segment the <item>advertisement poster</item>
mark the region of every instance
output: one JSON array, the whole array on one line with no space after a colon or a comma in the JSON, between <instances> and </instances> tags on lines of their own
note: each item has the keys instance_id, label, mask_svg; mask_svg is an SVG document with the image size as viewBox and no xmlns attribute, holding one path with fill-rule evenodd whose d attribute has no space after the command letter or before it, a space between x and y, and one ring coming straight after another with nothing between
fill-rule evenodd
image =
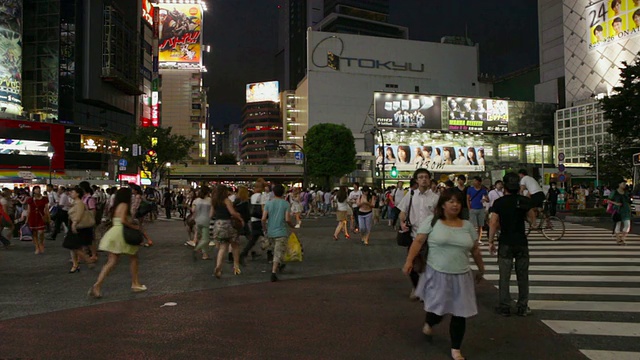
<instances>
[{"instance_id":1,"label":"advertisement poster","mask_svg":"<svg viewBox=\"0 0 640 360\"><path fill-rule=\"evenodd\" d=\"M617 41L622 40L638 35L640 32L640 0L605 0L586 7L584 19L587 23L588 32L586 41L589 45L589 49L595 49Z\"/></svg>"},{"instance_id":2,"label":"advertisement poster","mask_svg":"<svg viewBox=\"0 0 640 360\"><path fill-rule=\"evenodd\" d=\"M196 65L200 65L202 58L201 44L202 20L202 10L200 5L190 4L161 4L159 7L159 63L167 62L184 63Z\"/></svg>"},{"instance_id":3,"label":"advertisement poster","mask_svg":"<svg viewBox=\"0 0 640 360\"><path fill-rule=\"evenodd\" d=\"M22 61L22 0L7 0L0 2L0 104L7 108L5 112L20 114L21 96L21 85L22 81L21 77Z\"/></svg>"},{"instance_id":4,"label":"advertisement poster","mask_svg":"<svg viewBox=\"0 0 640 360\"><path fill-rule=\"evenodd\" d=\"M383 93L374 93L374 116L377 126L384 127L414 129L427 129L442 130L441 96L433 96L413 94Z\"/></svg>"},{"instance_id":5,"label":"advertisement poster","mask_svg":"<svg viewBox=\"0 0 640 360\"><path fill-rule=\"evenodd\" d=\"M279 81L272 81L270 82L252 83L246 85L246 103L260 102L269 101L275 102L279 102Z\"/></svg>"},{"instance_id":6,"label":"advertisement poster","mask_svg":"<svg viewBox=\"0 0 640 360\"><path fill-rule=\"evenodd\" d=\"M462 131L507 132L509 119L508 108L508 100L502 100L475 98L447 97L447 112L449 123L449 130Z\"/></svg>"},{"instance_id":7,"label":"advertisement poster","mask_svg":"<svg viewBox=\"0 0 640 360\"><path fill-rule=\"evenodd\" d=\"M436 172L454 173L459 172L481 172L485 170L485 151L483 147L472 147L460 146L449 143L436 143L428 145L393 145L387 146L377 145L375 149L376 164L381 165L383 161L387 164L394 164L398 171L413 171L419 168L425 168L431 171ZM390 170L390 165L385 165L386 170Z\"/></svg>"},{"instance_id":8,"label":"advertisement poster","mask_svg":"<svg viewBox=\"0 0 640 360\"><path fill-rule=\"evenodd\" d=\"M50 144L53 148L54 152L51 164L53 170L64 170L65 145L64 140L65 131L64 126L56 124L13 120L0 120L0 164L6 169L36 169L49 170L49 158L47 152Z\"/></svg>"}]
</instances>

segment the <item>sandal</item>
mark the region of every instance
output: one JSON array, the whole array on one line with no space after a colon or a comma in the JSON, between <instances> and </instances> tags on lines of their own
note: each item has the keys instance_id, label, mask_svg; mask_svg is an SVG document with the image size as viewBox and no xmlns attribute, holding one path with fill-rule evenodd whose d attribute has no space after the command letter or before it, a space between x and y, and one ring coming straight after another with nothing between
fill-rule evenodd
<instances>
[{"instance_id":1,"label":"sandal","mask_svg":"<svg viewBox=\"0 0 640 360\"><path fill-rule=\"evenodd\" d=\"M102 298L102 295L100 293L96 292L95 293L95 288L93 285L89 290L87 294L89 297L97 299Z\"/></svg>"},{"instance_id":2,"label":"sandal","mask_svg":"<svg viewBox=\"0 0 640 360\"><path fill-rule=\"evenodd\" d=\"M222 273L222 269L220 268L216 268L214 274L215 277L219 279L221 278Z\"/></svg>"},{"instance_id":3,"label":"sandal","mask_svg":"<svg viewBox=\"0 0 640 360\"><path fill-rule=\"evenodd\" d=\"M241 269L238 267L234 267L234 275L240 275L241 273Z\"/></svg>"},{"instance_id":4,"label":"sandal","mask_svg":"<svg viewBox=\"0 0 640 360\"><path fill-rule=\"evenodd\" d=\"M333 238L336 242L338 239L339 238L335 235L333 235Z\"/></svg>"}]
</instances>

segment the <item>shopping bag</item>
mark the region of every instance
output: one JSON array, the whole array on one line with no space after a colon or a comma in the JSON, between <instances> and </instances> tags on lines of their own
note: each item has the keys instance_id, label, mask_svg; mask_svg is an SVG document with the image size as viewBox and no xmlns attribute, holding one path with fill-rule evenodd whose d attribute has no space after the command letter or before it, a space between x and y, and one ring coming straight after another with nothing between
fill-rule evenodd
<instances>
[{"instance_id":1,"label":"shopping bag","mask_svg":"<svg viewBox=\"0 0 640 360\"><path fill-rule=\"evenodd\" d=\"M286 252L284 257L284 261L286 262L299 261L303 261L303 250L302 246L295 233L291 233L288 240Z\"/></svg>"},{"instance_id":2,"label":"shopping bag","mask_svg":"<svg viewBox=\"0 0 640 360\"><path fill-rule=\"evenodd\" d=\"M33 234L31 229L28 224L24 224L20 229L20 240L23 241L32 241L33 239Z\"/></svg>"}]
</instances>

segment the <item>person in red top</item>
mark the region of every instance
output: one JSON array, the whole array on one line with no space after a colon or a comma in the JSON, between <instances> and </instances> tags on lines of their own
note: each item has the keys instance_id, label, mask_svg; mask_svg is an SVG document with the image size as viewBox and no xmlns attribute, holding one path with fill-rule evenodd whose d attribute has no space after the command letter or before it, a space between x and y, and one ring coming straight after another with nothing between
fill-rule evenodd
<instances>
[{"instance_id":1,"label":"person in red top","mask_svg":"<svg viewBox=\"0 0 640 360\"><path fill-rule=\"evenodd\" d=\"M40 186L35 186L32 191L33 196L28 198L26 202L28 206L27 218L27 222L33 233L33 240L35 247L35 254L40 254L44 252L44 234L46 225L50 218L49 213L48 198L42 195Z\"/></svg>"}]
</instances>

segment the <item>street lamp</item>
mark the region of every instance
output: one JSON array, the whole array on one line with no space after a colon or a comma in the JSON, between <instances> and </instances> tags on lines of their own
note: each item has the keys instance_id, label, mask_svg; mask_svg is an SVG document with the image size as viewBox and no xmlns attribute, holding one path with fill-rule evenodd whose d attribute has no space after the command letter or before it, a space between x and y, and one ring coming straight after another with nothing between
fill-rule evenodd
<instances>
[{"instance_id":1,"label":"street lamp","mask_svg":"<svg viewBox=\"0 0 640 360\"><path fill-rule=\"evenodd\" d=\"M49 184L52 184L52 159L54 155L55 151L54 147L50 144L47 149L47 155L49 159Z\"/></svg>"},{"instance_id":2,"label":"street lamp","mask_svg":"<svg viewBox=\"0 0 640 360\"><path fill-rule=\"evenodd\" d=\"M169 162L168 161L165 165L167 169L168 174L167 175L167 188L171 189L170 188L170 175L171 165L173 165Z\"/></svg>"}]
</instances>

